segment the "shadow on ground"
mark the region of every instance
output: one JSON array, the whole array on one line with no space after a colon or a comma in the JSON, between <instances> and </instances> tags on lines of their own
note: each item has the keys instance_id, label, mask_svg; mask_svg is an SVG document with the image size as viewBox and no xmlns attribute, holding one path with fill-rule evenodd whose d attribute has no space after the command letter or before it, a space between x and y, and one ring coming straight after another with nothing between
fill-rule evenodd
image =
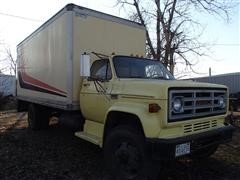
<instances>
[{"instance_id":1,"label":"shadow on ground","mask_svg":"<svg viewBox=\"0 0 240 180\"><path fill-rule=\"evenodd\" d=\"M20 120L11 124L0 133L0 179L57 179L102 180L111 179L104 167L102 153L99 147L75 137L72 132L66 129L57 123L53 123L48 130L34 132L26 128L26 118L20 118ZM161 171L159 175L159 179L174 180L210 180L214 179L223 180L233 180L240 179L240 146L238 140L240 136L239 129L235 134L233 142L229 144L221 146L215 155L208 159L200 162L195 162L188 160L183 160L169 163L164 165L164 170ZM0 119L0 127L4 126L4 121Z\"/></svg>"}]
</instances>

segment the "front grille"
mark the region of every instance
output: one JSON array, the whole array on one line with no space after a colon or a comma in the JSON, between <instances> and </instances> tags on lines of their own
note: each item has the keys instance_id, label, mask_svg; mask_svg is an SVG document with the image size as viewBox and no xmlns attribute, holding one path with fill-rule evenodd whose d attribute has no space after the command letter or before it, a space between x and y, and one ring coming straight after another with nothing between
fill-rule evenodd
<instances>
[{"instance_id":1,"label":"front grille","mask_svg":"<svg viewBox=\"0 0 240 180\"><path fill-rule=\"evenodd\" d=\"M224 99L225 104L227 104L227 91L224 89L216 89L212 90L204 89L200 89L184 90L182 89L178 90L174 90L174 89L169 91L169 114L168 112L169 118L169 122L179 121L184 120L191 119L208 116L212 116L226 113L227 107L221 107L219 103L220 99ZM183 107L181 111L182 112L176 112L173 108L173 101L177 98L181 99Z\"/></svg>"},{"instance_id":2,"label":"front grille","mask_svg":"<svg viewBox=\"0 0 240 180\"><path fill-rule=\"evenodd\" d=\"M191 133L191 132L195 132L207 129L212 128L217 126L217 120L211 120L213 121L199 122L201 123L188 124L184 125L184 134Z\"/></svg>"}]
</instances>

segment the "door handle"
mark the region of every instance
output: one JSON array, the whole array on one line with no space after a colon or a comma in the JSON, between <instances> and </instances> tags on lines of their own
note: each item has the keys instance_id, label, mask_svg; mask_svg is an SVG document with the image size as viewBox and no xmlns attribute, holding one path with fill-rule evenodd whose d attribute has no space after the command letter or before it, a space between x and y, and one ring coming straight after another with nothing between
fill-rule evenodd
<instances>
[{"instance_id":1,"label":"door handle","mask_svg":"<svg viewBox=\"0 0 240 180\"><path fill-rule=\"evenodd\" d=\"M88 87L86 86L90 86L90 83L84 83L83 86Z\"/></svg>"}]
</instances>

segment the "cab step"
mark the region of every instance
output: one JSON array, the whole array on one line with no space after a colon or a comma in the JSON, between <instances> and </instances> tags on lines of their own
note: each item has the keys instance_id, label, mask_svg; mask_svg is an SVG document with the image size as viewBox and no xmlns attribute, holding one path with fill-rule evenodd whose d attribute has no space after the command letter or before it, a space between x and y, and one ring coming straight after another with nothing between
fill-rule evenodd
<instances>
[{"instance_id":1,"label":"cab step","mask_svg":"<svg viewBox=\"0 0 240 180\"><path fill-rule=\"evenodd\" d=\"M79 132L75 132L75 136L79 137L80 138L95 144L100 146L101 144L101 138L98 137L94 135L87 133L83 131L77 131Z\"/></svg>"}]
</instances>

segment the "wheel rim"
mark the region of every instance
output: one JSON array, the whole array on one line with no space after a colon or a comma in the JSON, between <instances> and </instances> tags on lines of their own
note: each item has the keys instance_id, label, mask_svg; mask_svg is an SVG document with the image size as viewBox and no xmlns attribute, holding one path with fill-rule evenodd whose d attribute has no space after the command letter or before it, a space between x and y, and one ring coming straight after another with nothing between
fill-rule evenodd
<instances>
[{"instance_id":1,"label":"wheel rim","mask_svg":"<svg viewBox=\"0 0 240 180\"><path fill-rule=\"evenodd\" d=\"M116 166L119 171L123 177L124 177L127 179L132 179L136 177L139 173L141 164L141 158L140 153L137 147L133 144L129 142L121 142L117 147L114 154L114 158L116 162Z\"/></svg>"}]
</instances>

